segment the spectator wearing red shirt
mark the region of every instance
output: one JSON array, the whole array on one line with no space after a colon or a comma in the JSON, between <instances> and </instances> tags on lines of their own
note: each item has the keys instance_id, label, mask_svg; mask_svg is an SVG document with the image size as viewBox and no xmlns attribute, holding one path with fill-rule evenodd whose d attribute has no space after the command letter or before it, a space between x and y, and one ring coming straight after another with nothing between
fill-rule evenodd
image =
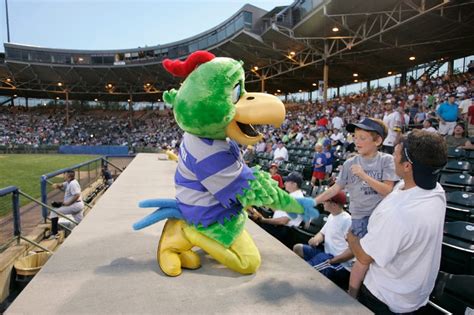
<instances>
[{"instance_id":1,"label":"spectator wearing red shirt","mask_svg":"<svg viewBox=\"0 0 474 315\"><path fill-rule=\"evenodd\" d=\"M322 127L327 128L327 126L329 122L326 116L326 115L323 114L321 118L316 122L318 123L316 123L318 127Z\"/></svg>"},{"instance_id":2,"label":"spectator wearing red shirt","mask_svg":"<svg viewBox=\"0 0 474 315\"><path fill-rule=\"evenodd\" d=\"M284 187L284 186L283 180L280 174L278 174L278 166L276 163L272 163L270 167L269 171L271 175L271 178L278 182L278 186L283 189Z\"/></svg>"}]
</instances>

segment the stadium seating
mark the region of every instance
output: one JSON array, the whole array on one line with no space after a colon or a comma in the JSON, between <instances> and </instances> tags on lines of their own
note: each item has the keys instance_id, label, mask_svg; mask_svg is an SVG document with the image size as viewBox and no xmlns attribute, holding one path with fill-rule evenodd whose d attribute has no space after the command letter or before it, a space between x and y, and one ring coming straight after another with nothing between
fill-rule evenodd
<instances>
[{"instance_id":1,"label":"stadium seating","mask_svg":"<svg viewBox=\"0 0 474 315\"><path fill-rule=\"evenodd\" d=\"M442 249L441 270L449 273L458 274L474 275L474 227L473 223L461 221L449 222L445 223Z\"/></svg>"},{"instance_id":2,"label":"stadium seating","mask_svg":"<svg viewBox=\"0 0 474 315\"><path fill-rule=\"evenodd\" d=\"M465 221L473 223L474 221L474 193L456 191L446 193L447 206L446 213L446 221Z\"/></svg>"},{"instance_id":3,"label":"stadium seating","mask_svg":"<svg viewBox=\"0 0 474 315\"><path fill-rule=\"evenodd\" d=\"M460 173L469 173L472 171L472 167L469 161L455 160L450 160L443 169L443 172Z\"/></svg>"},{"instance_id":4,"label":"stadium seating","mask_svg":"<svg viewBox=\"0 0 474 315\"><path fill-rule=\"evenodd\" d=\"M457 159L464 158L466 155L466 151L463 149L455 148L452 147L448 148L448 158L453 158Z\"/></svg>"},{"instance_id":5,"label":"stadium seating","mask_svg":"<svg viewBox=\"0 0 474 315\"><path fill-rule=\"evenodd\" d=\"M435 287L430 297L431 302L454 314L471 314L466 311L466 307L474 309L474 276L470 275L454 275L440 271L437 278Z\"/></svg>"},{"instance_id":6,"label":"stadium seating","mask_svg":"<svg viewBox=\"0 0 474 315\"><path fill-rule=\"evenodd\" d=\"M291 243L296 244L298 243L307 244L309 239L319 232L327 221L328 215L322 212L319 217L315 219L314 218L306 228L303 223L300 227L293 226L290 232L289 238L291 239Z\"/></svg>"},{"instance_id":7,"label":"stadium seating","mask_svg":"<svg viewBox=\"0 0 474 315\"><path fill-rule=\"evenodd\" d=\"M453 174L442 174L440 178L440 183L444 188L446 192L455 191L474 191L474 180L472 176L468 174L458 173Z\"/></svg>"}]
</instances>

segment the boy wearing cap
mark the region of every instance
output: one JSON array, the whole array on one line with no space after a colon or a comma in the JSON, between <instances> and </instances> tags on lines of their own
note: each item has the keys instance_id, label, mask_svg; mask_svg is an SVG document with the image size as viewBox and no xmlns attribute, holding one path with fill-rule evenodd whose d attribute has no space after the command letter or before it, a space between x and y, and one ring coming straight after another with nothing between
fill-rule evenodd
<instances>
[{"instance_id":1,"label":"boy wearing cap","mask_svg":"<svg viewBox=\"0 0 474 315\"><path fill-rule=\"evenodd\" d=\"M347 285L352 264L351 259L353 257L351 253L347 251L348 247L346 237L351 225L351 216L342 209L346 202L346 197L344 192L340 192L330 199L323 202L324 209L330 213L326 223L319 233L318 233L308 241L309 245L303 244L297 244L293 247L293 251L298 255L303 258L311 265L332 281L341 280ZM317 248L324 240L324 251Z\"/></svg>"},{"instance_id":2,"label":"boy wearing cap","mask_svg":"<svg viewBox=\"0 0 474 315\"><path fill-rule=\"evenodd\" d=\"M315 201L319 204L331 198L344 189L350 194L351 201L349 205L349 209L352 219L351 229L353 234L360 238L364 236L367 232L367 227L370 215L383 198L390 193L393 187L394 183L398 178L395 173L394 159L392 155L377 151L387 133L387 128L383 122L376 119L366 118L357 124L350 124L345 128L350 132L354 132L354 139L357 150L359 154L347 160L343 165L335 184L323 193L316 197ZM360 265L351 271L351 286L355 288L359 287L367 270L362 268L363 266Z\"/></svg>"},{"instance_id":3,"label":"boy wearing cap","mask_svg":"<svg viewBox=\"0 0 474 315\"><path fill-rule=\"evenodd\" d=\"M444 139L438 135L420 130L414 130L396 146L394 154L396 174L402 178L389 195L377 206L369 220L368 232L361 240L349 232L348 243L357 260L353 268L359 264L370 265L358 298L360 302L377 314L393 312L398 313L414 312L428 302L429 295L433 289L440 265L441 251L446 204L445 192L437 180L440 171L447 162L447 148Z\"/></svg>"},{"instance_id":4,"label":"boy wearing cap","mask_svg":"<svg viewBox=\"0 0 474 315\"><path fill-rule=\"evenodd\" d=\"M360 237L365 236L368 219L373 210L384 197L391 192L394 183L398 178L395 173L394 161L392 156L378 151L386 134L386 127L381 120L366 118L359 123L355 124L350 124L345 128L350 132L354 132L354 139L358 153L358 155L347 160L343 165L335 184L326 191L315 198L318 204L330 199L344 189L350 194L351 198L349 209L353 219L352 226L353 233Z\"/></svg>"}]
</instances>

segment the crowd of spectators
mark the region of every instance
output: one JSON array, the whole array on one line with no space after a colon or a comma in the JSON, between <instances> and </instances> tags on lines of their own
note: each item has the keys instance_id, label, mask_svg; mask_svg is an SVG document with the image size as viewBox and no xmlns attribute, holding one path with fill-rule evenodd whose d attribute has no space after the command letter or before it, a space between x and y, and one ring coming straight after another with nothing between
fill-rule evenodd
<instances>
[{"instance_id":1,"label":"crowd of spectators","mask_svg":"<svg viewBox=\"0 0 474 315\"><path fill-rule=\"evenodd\" d=\"M391 290L378 288L374 283L376 277L387 276L381 262L392 257L394 253L383 252L378 241L383 231L376 232L383 222L394 219L383 210L377 210L384 200L406 195L404 187L399 183L393 188L399 177L412 187L420 187L433 193L429 197L434 200L445 193L435 180L427 181L440 165L429 165L432 161L427 150L435 148L440 164L446 158L441 154L444 146L474 149L469 137L474 135L474 77L467 73L451 76L411 78L407 84L402 86L375 89L367 92L334 98L326 103L286 104L287 114L284 123L277 129L271 126L258 126L259 130L264 136L260 143L242 148L244 160L250 165L259 153L266 153L272 158L268 168L273 178L293 196L302 197L302 175L292 171L284 180L278 173L279 167L289 161L291 153L285 146L292 144L314 147L312 182L313 186L332 177L333 147L340 146L348 153L358 151L360 157L371 161L375 155L388 162L380 166L387 175L376 179L364 172L364 163L360 162L356 165L345 163L335 184L316 198L331 215L328 225L306 245L294 246L294 251L309 262L315 261L315 269L334 275L341 270L347 282L350 269L344 263L358 259L352 268L350 284L355 283L355 295L360 294L386 311L409 312L424 304L423 297L412 303L408 297L403 308L394 308L391 300L379 293ZM67 124L63 109L58 107L36 108L0 107L0 145L6 146L25 145L125 145L131 147L164 147L175 149L179 146L182 132L176 124L171 110L134 112L131 118L129 112L114 112L98 110L72 111ZM357 182L355 188L378 196L369 209L365 203L360 207L371 212L354 218L356 201L350 204L352 224L348 223L348 214L343 211L345 200L343 188ZM285 228L302 224L302 216L291 217L277 210L272 218L266 218L256 212L251 215L267 230L276 237L286 234ZM446 138L434 137L427 142L418 132L407 133L414 128L440 134ZM442 233L443 214L440 210L438 223L440 229L431 233L438 238ZM342 182L345 173L351 173L361 179ZM324 251L311 249L311 245L318 245L324 241L326 245ZM377 222L368 219L373 211L378 211ZM426 278L432 283L433 272L424 270ZM424 227L424 217L420 214L417 227ZM337 250L330 247L332 238L338 245ZM423 144L426 150L421 153L416 150ZM362 140L364 135L373 135L374 131L376 136ZM444 209L442 203L437 203L436 208ZM355 222L362 232L357 234ZM376 263L378 270L368 267ZM390 163L392 173L386 173ZM366 155L361 141L365 141ZM353 280L355 267L358 273ZM351 192L351 199L358 194ZM415 207L424 208L418 202ZM385 153L378 153L380 147ZM400 209L392 209L393 214ZM363 280L367 273L368 281ZM289 248L295 244L286 244ZM395 292L393 298L399 297Z\"/></svg>"},{"instance_id":2,"label":"crowd of spectators","mask_svg":"<svg viewBox=\"0 0 474 315\"><path fill-rule=\"evenodd\" d=\"M348 124L368 117L386 120L390 113L394 113L392 121L400 126L403 131L408 129L409 124L422 126L424 122L429 127L445 129L443 123L452 124L448 130L451 135L455 129L451 121L443 121L443 112L437 113L441 104L448 102L448 95L454 95L451 99L459 110L459 120L466 121L474 119L474 108L469 115L474 81L467 73L450 77L446 75L435 78L422 77L418 80L410 79L406 86L379 88L372 91L335 98L326 104L319 102L300 104L287 104L287 117L281 128L275 129L270 126L264 126L259 129L265 136L263 141L254 147L255 152L270 151L277 152L276 162L280 163L288 159L288 155L278 142L285 144L293 140L302 144L317 143L323 145L324 139L329 139L336 143L350 145L353 141L346 133L343 127ZM128 112L97 110L80 111L74 110L70 111L69 124L66 124L64 107L56 106L26 108L3 106L0 110L0 145L6 146L27 145L126 145L130 147L167 147L176 148L179 144L182 132L176 124L169 109L164 110L135 111L131 120ZM473 125L466 123L465 128L470 127L472 133Z\"/></svg>"},{"instance_id":3,"label":"crowd of spectators","mask_svg":"<svg viewBox=\"0 0 474 315\"><path fill-rule=\"evenodd\" d=\"M115 112L100 110L91 110L82 112L70 111L69 125L66 121L64 107L32 108L28 110L23 107L0 107L0 145L14 147L20 145L38 146L43 145L125 145L131 148L138 147L161 147L165 144L176 146L182 134L172 117L171 111L141 111L133 113L132 124L128 112L122 111Z\"/></svg>"}]
</instances>

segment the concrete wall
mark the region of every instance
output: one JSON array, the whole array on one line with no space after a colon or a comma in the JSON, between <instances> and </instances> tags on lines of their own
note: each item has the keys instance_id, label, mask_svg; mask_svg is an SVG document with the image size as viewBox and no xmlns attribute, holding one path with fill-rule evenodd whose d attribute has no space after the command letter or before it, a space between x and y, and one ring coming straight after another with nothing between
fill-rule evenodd
<instances>
[{"instance_id":1,"label":"concrete wall","mask_svg":"<svg viewBox=\"0 0 474 315\"><path fill-rule=\"evenodd\" d=\"M218 263L201 250L197 249L202 261L202 268L192 271L184 271L181 276L173 278L163 275L156 262L156 250L163 222L141 231L133 231L131 225L154 210L137 208L138 201L149 198L174 197L173 175L177 163L169 161L159 161L156 154L139 154L98 202L93 209L10 307L6 314L30 313L35 314L197 314L250 314L369 314L368 310L350 297L251 221L247 222L247 229L254 239L262 254L262 266L255 275L244 276L231 271Z\"/></svg>"}]
</instances>

